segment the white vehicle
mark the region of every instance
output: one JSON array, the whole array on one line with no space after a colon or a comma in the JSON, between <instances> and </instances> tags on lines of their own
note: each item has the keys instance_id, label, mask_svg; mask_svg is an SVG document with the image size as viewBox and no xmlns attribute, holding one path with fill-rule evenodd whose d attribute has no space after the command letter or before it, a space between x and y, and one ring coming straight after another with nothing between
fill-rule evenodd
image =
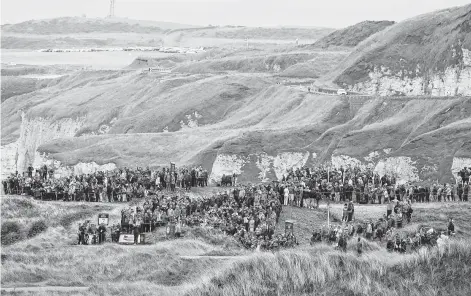
<instances>
[{"instance_id":1,"label":"white vehicle","mask_svg":"<svg viewBox=\"0 0 471 296\"><path fill-rule=\"evenodd\" d=\"M347 91L344 89L338 89L337 92L338 95L347 95Z\"/></svg>"}]
</instances>

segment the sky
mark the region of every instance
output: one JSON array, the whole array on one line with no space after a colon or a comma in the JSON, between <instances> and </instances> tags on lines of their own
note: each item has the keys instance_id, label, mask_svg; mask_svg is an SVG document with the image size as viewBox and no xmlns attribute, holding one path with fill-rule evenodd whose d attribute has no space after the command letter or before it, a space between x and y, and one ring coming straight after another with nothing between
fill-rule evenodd
<instances>
[{"instance_id":1,"label":"sky","mask_svg":"<svg viewBox=\"0 0 471 296\"><path fill-rule=\"evenodd\" d=\"M178 0L116 0L115 9L115 15L132 19L162 21L196 25L233 25L256 26L297 26L342 28L366 20L387 20L400 21L421 14L450 7L468 4L470 0L321 0ZM33 19L39 19L70 16L105 17L108 13L110 0L1 0L1 23L16 23Z\"/></svg>"}]
</instances>

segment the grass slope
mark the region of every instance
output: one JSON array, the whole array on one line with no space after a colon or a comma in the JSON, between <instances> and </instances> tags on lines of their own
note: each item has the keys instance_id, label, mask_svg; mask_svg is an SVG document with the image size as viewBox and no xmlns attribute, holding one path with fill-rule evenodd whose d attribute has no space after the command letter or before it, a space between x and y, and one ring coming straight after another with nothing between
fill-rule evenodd
<instances>
[{"instance_id":1,"label":"grass slope","mask_svg":"<svg viewBox=\"0 0 471 296\"><path fill-rule=\"evenodd\" d=\"M375 33L379 32L395 23L394 21L364 21L357 24L350 26L346 28L335 31L317 41L312 45L315 47L319 47L326 48L332 46L339 46L354 47L367 38Z\"/></svg>"},{"instance_id":2,"label":"grass slope","mask_svg":"<svg viewBox=\"0 0 471 296\"><path fill-rule=\"evenodd\" d=\"M425 78L433 72L442 71L451 66L463 67L463 48L471 49L471 28L470 24L471 18L471 4L466 6L451 8L418 16L388 27L384 30L372 36L359 45L340 67L329 75L335 82L341 85L349 85L361 82L369 79L368 73L375 67L383 66L390 69L391 73L402 71L412 78L419 76Z\"/></svg>"}]
</instances>

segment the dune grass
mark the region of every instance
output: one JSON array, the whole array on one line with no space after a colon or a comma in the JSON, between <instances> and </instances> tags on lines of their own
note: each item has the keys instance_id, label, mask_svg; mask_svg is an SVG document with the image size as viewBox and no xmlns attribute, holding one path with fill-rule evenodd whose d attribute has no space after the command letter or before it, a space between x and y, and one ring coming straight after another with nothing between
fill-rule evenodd
<instances>
[{"instance_id":1,"label":"dune grass","mask_svg":"<svg viewBox=\"0 0 471 296\"><path fill-rule=\"evenodd\" d=\"M412 255L400 256L379 251L372 252L358 258L352 251L345 254L326 250L324 245L302 251L286 251L275 254L265 253L238 263L196 288L189 291L186 295L342 295L469 295L471 285L468 280L471 275L471 251L468 241L451 242L448 247L441 251L437 249L424 249Z\"/></svg>"},{"instance_id":2,"label":"dune grass","mask_svg":"<svg viewBox=\"0 0 471 296\"><path fill-rule=\"evenodd\" d=\"M66 203L61 201L55 202L50 201L46 203L24 196L2 196L1 201L2 239L2 246L10 245L36 236L44 232L50 227L54 228L61 233L65 232L73 224L79 221L92 218L97 214L104 211L110 211L112 206L100 204L85 204L76 202ZM73 235L67 236L69 240Z\"/></svg>"}]
</instances>

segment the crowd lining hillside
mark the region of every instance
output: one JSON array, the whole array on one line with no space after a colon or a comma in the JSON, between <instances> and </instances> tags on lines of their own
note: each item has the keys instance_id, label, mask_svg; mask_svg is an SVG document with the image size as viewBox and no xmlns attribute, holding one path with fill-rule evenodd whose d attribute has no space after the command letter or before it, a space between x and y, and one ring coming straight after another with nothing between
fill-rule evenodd
<instances>
[{"instance_id":1,"label":"crowd lining hillside","mask_svg":"<svg viewBox=\"0 0 471 296\"><path fill-rule=\"evenodd\" d=\"M386 174L381 176L370 168L363 168L350 166L345 168L341 167L337 169L322 166L314 169L304 168L289 169L283 176L282 183L284 200L284 204L291 204L303 207L311 207L318 206L319 200L323 199L333 202L339 202L352 201L358 203L384 203L394 199L401 201L408 198L413 202L434 202L457 201L468 201L471 193L469 181L471 170L465 166L459 173L461 180L457 185L448 183L442 184L437 183L429 185L398 184L395 176Z\"/></svg>"},{"instance_id":2,"label":"crowd lining hillside","mask_svg":"<svg viewBox=\"0 0 471 296\"><path fill-rule=\"evenodd\" d=\"M315 168L292 168L287 171L281 182L273 181L283 197L281 202L285 205L293 205L310 208L318 206L319 201L323 199L332 202L339 202L352 201L358 203L384 203L395 198L400 201L407 197L413 202L468 201L471 193L469 179L471 172L470 168L465 167L458 173L461 181L456 184L433 184L429 185L397 184L396 179L393 175L386 175L381 176L370 168L350 167L334 169L322 166ZM113 202L125 202L135 198L141 198L162 190L175 191L176 187L188 190L192 187L208 186L208 172L200 168L179 168L171 172L169 167L159 170L155 170L139 168L133 169L126 168L103 172L98 172L67 177L55 178L53 170L44 166L35 170L30 166L27 172L20 174L13 174L1 182L6 194L25 194L44 199ZM235 186L237 178L236 174L222 177L220 186Z\"/></svg>"},{"instance_id":3,"label":"crowd lining hillside","mask_svg":"<svg viewBox=\"0 0 471 296\"><path fill-rule=\"evenodd\" d=\"M208 172L200 168L181 168L172 170L168 167L157 170L145 169L138 167L134 169L126 168L109 171L100 171L89 174L83 174L67 177L55 178L53 170L45 166L35 170L31 165L24 174L13 174L3 181L3 187L6 194L32 195L36 198L71 201L110 202L125 202L137 198L147 197L152 192L165 190L173 192L179 187L188 190L192 187L208 186Z\"/></svg>"},{"instance_id":4,"label":"crowd lining hillside","mask_svg":"<svg viewBox=\"0 0 471 296\"><path fill-rule=\"evenodd\" d=\"M406 244L414 246L436 243L439 237L438 233L421 231L411 236L400 237L396 229L402 228L403 223L409 223L413 212L411 204L417 202L469 200L469 168L464 168L460 173L462 182L455 189L452 184L426 186L398 185L394 176L381 176L367 168L351 167L334 169L323 167L289 169L281 181L257 185L236 185L236 175L222 177L221 184L223 191L198 199L190 199L184 192L194 186L207 186L208 172L200 168L164 168L160 171L138 168L134 170L126 168L62 178L54 178L53 171L44 166L33 173L32 167L23 175L11 175L3 184L9 194L19 193L30 194L36 197L56 199L99 202L129 201L136 198L142 201L138 207L123 210L120 224L113 226L111 232L112 240L117 241L120 233L134 233L135 244L140 233L154 230L159 227L173 225L176 236L180 235L182 226L206 226L220 229L225 233L236 238L245 248L276 249L297 245L296 237L290 232L274 235L283 204L311 208L318 207L320 199L329 202L345 202L341 226L323 226L314 232L311 243L322 241L334 243L344 251L349 237L363 235L368 239L382 239L386 237L388 249L404 252ZM354 203L388 203L387 212L379 221L354 221ZM79 244L88 243L91 237L100 243L105 241L106 227L82 223L79 228ZM358 239L358 249L360 253L362 244Z\"/></svg>"}]
</instances>

